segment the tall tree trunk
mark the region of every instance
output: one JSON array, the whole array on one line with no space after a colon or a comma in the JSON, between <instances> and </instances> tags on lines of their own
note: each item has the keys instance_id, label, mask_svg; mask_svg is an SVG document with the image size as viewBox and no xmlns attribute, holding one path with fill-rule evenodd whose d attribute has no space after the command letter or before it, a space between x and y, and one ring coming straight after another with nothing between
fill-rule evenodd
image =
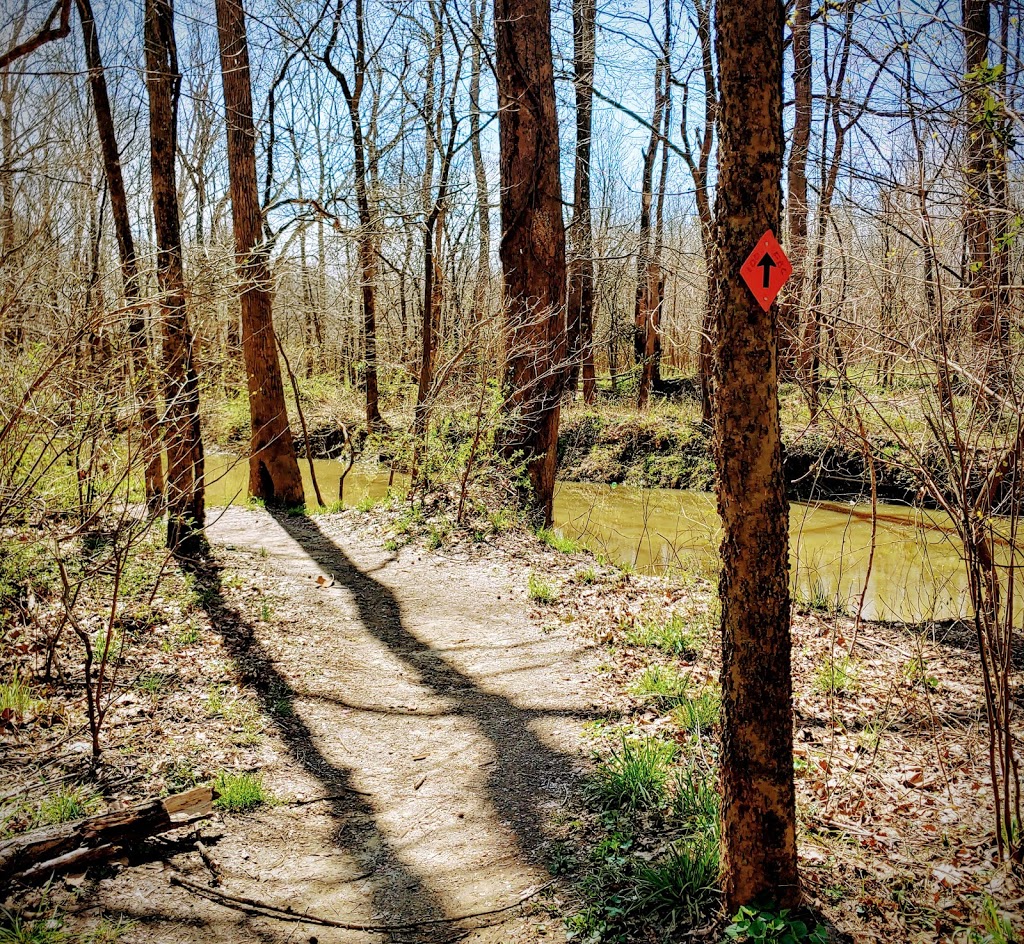
<instances>
[{"instance_id":1,"label":"tall tree trunk","mask_svg":"<svg viewBox=\"0 0 1024 944\"><path fill-rule=\"evenodd\" d=\"M715 321L717 284L716 263L713 241L714 218L709 179L710 160L714 144L718 117L718 96L714 65L714 44L712 32L713 0L695 0L698 38L701 46L703 87L703 119L695 154L687 129L689 94L689 82L683 82L682 125L683 157L694 185L694 194L700 228L701 245L705 264L707 288L698 349L698 379L701 393L702 421L707 428L712 425L713 373L713 338Z\"/></svg>"},{"instance_id":2,"label":"tall tree trunk","mask_svg":"<svg viewBox=\"0 0 1024 944\"><path fill-rule=\"evenodd\" d=\"M782 122L783 6L779 0L718 0L716 22L720 101L716 234L720 281L717 299L714 412L718 505L723 523L721 600L723 724L722 751L722 865L728 914L763 897L787 907L798 898L792 741L793 729L787 505L782 463L777 370L776 308L764 312L742 280L738 269L767 229L778 230L781 212L781 175L784 148Z\"/></svg>"},{"instance_id":3,"label":"tall tree trunk","mask_svg":"<svg viewBox=\"0 0 1024 944\"><path fill-rule=\"evenodd\" d=\"M655 71L655 87L653 115L649 145L644 154L637 259L637 280L634 313L634 353L639 372L637 401L640 408L647 406L652 386L653 320L657 305L656 290L657 283L653 270L652 239L653 173L659 144L666 99L665 90L667 63L664 54L659 57Z\"/></svg>"},{"instance_id":4,"label":"tall tree trunk","mask_svg":"<svg viewBox=\"0 0 1024 944\"><path fill-rule=\"evenodd\" d=\"M113 226L118 247L122 276L125 307L129 309L128 328L134 378L138 398L141 433L141 454L143 463L146 501L151 510L158 510L163 497L164 486L155 385L145 320L141 303L137 260L113 117L102 59L96 22L89 0L75 0L82 28L86 64L89 70L89 84L96 120L105 177L110 198Z\"/></svg>"},{"instance_id":5,"label":"tall tree trunk","mask_svg":"<svg viewBox=\"0 0 1024 944\"><path fill-rule=\"evenodd\" d=\"M303 486L287 414L272 315L271 278L268 247L262 237L263 221L259 204L249 60L244 9L240 0L215 0L227 130L227 152L238 279L240 291L243 356L247 373L251 429L249 464L249 494L272 506L292 507L304 504Z\"/></svg>"},{"instance_id":6,"label":"tall tree trunk","mask_svg":"<svg viewBox=\"0 0 1024 944\"><path fill-rule=\"evenodd\" d=\"M490 276L490 262L491 230L488 181L482 152L481 139L480 88L482 69L483 36L486 16L486 0L475 0L471 13L473 36L471 52L470 101L470 125L471 145L476 188L479 237L476 280L474 285L473 322L476 329L484 319Z\"/></svg>"},{"instance_id":7,"label":"tall tree trunk","mask_svg":"<svg viewBox=\"0 0 1024 944\"><path fill-rule=\"evenodd\" d=\"M991 93L991 78L987 75L991 27L990 0L961 0L965 48L964 71L964 104L966 128L964 138L964 172L966 180L964 222L967 256L965 280L969 295L969 310L975 353L981 373L986 376L999 375L1002 358L996 307L996 285L991 221L992 199L990 188L995 168L994 140L986 112L986 101Z\"/></svg>"},{"instance_id":8,"label":"tall tree trunk","mask_svg":"<svg viewBox=\"0 0 1024 944\"><path fill-rule=\"evenodd\" d=\"M596 49L596 0L573 0L574 53L574 76L576 111L576 130L573 213L568 233L570 250L568 279L567 321L569 370L566 388L575 394L579 374L582 369L584 402L593 405L596 395L593 342L594 276L593 245L593 226L591 206L591 173L593 90Z\"/></svg>"},{"instance_id":9,"label":"tall tree trunk","mask_svg":"<svg viewBox=\"0 0 1024 944\"><path fill-rule=\"evenodd\" d=\"M163 334L163 357L167 466L166 497L168 547L178 554L191 557L201 549L204 520L204 458L200 427L199 385L194 364L193 337L186 307L175 164L177 133L177 108L180 86L173 21L173 7L170 0L145 0L145 38L146 80L149 96L152 194L157 251L157 273Z\"/></svg>"},{"instance_id":10,"label":"tall tree trunk","mask_svg":"<svg viewBox=\"0 0 1024 944\"><path fill-rule=\"evenodd\" d=\"M575 113L576 127L573 212L568 232L567 361L566 391L576 394L581 367L584 374L584 400L590 404L594 401L596 390L593 366L593 285L594 277L590 163L592 147L593 88L596 34L596 0L573 0Z\"/></svg>"},{"instance_id":11,"label":"tall tree trunk","mask_svg":"<svg viewBox=\"0 0 1024 944\"><path fill-rule=\"evenodd\" d=\"M560 398L564 381L566 268L558 135L551 46L550 4L545 0L495 0L494 19L500 136L501 200L502 233L500 251L504 277L506 354L504 382L506 422L499 436L499 449L507 459L519 453L525 458L531 485L530 504L546 524L552 520Z\"/></svg>"},{"instance_id":12,"label":"tall tree trunk","mask_svg":"<svg viewBox=\"0 0 1024 944\"><path fill-rule=\"evenodd\" d=\"M797 377L801 308L808 229L807 216L807 166L813 109L812 57L810 35L811 0L795 0L792 40L794 102L794 122L787 174L787 226L789 253L793 266L793 272L780 303L779 367L781 379L791 381Z\"/></svg>"},{"instance_id":13,"label":"tall tree trunk","mask_svg":"<svg viewBox=\"0 0 1024 944\"><path fill-rule=\"evenodd\" d=\"M360 106L366 78L366 64L365 17L363 0L355 0L356 44L354 59L354 78L351 87L346 76L333 64L332 53L337 41L345 0L338 0L331 38L322 58L329 70L341 86L349 114L354 154L353 172L360 227L358 237L358 255L364 338L367 430L372 433L384 425L379 409L377 362L376 290L378 264L375 235L375 222L370 205L366 157L367 151L361 121Z\"/></svg>"}]
</instances>

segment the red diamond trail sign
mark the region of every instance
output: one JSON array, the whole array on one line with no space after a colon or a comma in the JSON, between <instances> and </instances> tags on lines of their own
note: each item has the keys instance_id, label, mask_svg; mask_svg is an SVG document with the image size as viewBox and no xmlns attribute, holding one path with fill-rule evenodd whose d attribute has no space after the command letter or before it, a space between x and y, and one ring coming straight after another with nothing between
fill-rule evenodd
<instances>
[{"instance_id":1,"label":"red diamond trail sign","mask_svg":"<svg viewBox=\"0 0 1024 944\"><path fill-rule=\"evenodd\" d=\"M792 273L792 265L771 230L767 230L741 268L740 272L746 284L762 308L767 311Z\"/></svg>"}]
</instances>

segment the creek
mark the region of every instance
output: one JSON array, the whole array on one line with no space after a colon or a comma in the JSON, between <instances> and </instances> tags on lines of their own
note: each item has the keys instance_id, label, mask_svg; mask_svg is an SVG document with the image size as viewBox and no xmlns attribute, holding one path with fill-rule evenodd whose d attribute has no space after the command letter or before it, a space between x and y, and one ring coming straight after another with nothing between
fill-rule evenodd
<instances>
[{"instance_id":1,"label":"creek","mask_svg":"<svg viewBox=\"0 0 1024 944\"><path fill-rule=\"evenodd\" d=\"M896 505L878 505L874 555L865 592L871 544L871 507L859 504L792 502L790 509L792 582L796 600L820 607L834 607L853 614L864 595L863 618L912 622L961 618L969 615L966 574L957 537L946 514ZM721 532L713 495L701 492L566 482L558 484L555 501L555 526L563 535L581 540L609 560L651 574L713 567ZM248 468L244 460L222 455L207 458L207 502L213 506L245 501ZM387 493L389 472L355 466L345 480L345 505L383 498ZM326 502L336 499L342 464L333 460L314 460L318 482ZM314 496L305 460L300 460L307 496ZM408 483L405 477L396 475L395 486L401 488Z\"/></svg>"}]
</instances>

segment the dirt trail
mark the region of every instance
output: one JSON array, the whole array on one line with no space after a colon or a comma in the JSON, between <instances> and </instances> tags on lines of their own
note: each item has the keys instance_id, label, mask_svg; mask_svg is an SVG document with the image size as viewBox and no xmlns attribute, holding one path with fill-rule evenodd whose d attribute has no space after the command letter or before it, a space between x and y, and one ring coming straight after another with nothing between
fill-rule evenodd
<instances>
[{"instance_id":1,"label":"dirt trail","mask_svg":"<svg viewBox=\"0 0 1024 944\"><path fill-rule=\"evenodd\" d=\"M282 603L271 626L238 612L218 583L209 590L210 608L227 648L266 710L279 719L262 750L266 780L277 795L294 800L245 816L229 816L205 829L226 892L347 922L401 924L503 907L550 880L540 860L546 825L576 787L580 769L582 725L597 702L588 649L561 624L546 627L525 598L527 563L500 551L459 548L433 553L413 544L393 554L349 516L316 519L276 517L259 511L227 509L208 530L224 572L256 572L268 595ZM380 941L381 935L252 917L169 886L167 862L127 870L100 885L103 910L137 916L141 923L126 941ZM515 910L500 925L471 931L465 940L483 942L561 939L560 922ZM402 941L455 940L466 927L413 928L390 937ZM167 861L204 885L210 877L194 853L186 851Z\"/></svg>"}]
</instances>

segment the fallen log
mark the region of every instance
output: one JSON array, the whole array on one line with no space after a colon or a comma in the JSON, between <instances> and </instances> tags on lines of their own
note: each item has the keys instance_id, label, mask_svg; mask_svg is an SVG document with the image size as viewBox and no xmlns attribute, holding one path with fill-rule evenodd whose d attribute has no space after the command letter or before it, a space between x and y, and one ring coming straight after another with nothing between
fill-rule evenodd
<instances>
[{"instance_id":1,"label":"fallen log","mask_svg":"<svg viewBox=\"0 0 1024 944\"><path fill-rule=\"evenodd\" d=\"M215 794L210 787L199 787L162 799L152 799L81 820L42 828L4 840L0 844L0 887L12 878L27 882L45 878L54 873L82 863L109 858L142 839L184 826L210 815Z\"/></svg>"}]
</instances>

